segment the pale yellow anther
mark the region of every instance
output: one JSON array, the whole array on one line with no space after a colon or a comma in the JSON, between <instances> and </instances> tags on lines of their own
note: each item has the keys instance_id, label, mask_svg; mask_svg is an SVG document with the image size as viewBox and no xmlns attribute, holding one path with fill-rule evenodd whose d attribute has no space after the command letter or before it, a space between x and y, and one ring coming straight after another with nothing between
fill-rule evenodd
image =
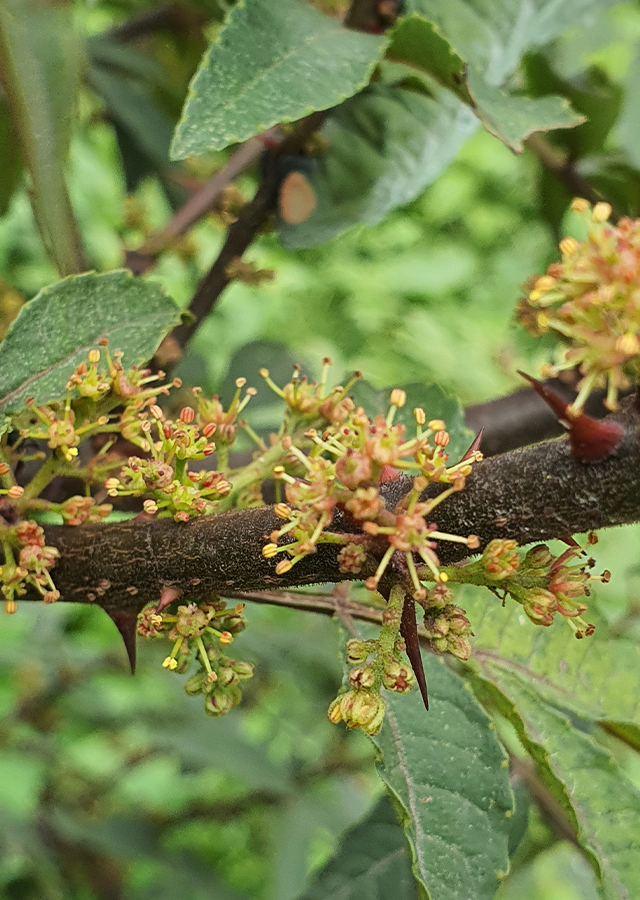
<instances>
[{"instance_id":1,"label":"pale yellow anther","mask_svg":"<svg viewBox=\"0 0 640 900\"><path fill-rule=\"evenodd\" d=\"M585 211L589 209L590 205L588 201L582 198L575 198L571 204L571 209L575 212L580 213Z\"/></svg>"},{"instance_id":2,"label":"pale yellow anther","mask_svg":"<svg viewBox=\"0 0 640 900\"><path fill-rule=\"evenodd\" d=\"M405 405L406 401L406 392L403 390L398 388L394 388L391 393L390 401L392 406L399 408L401 408Z\"/></svg>"},{"instance_id":3,"label":"pale yellow anther","mask_svg":"<svg viewBox=\"0 0 640 900\"><path fill-rule=\"evenodd\" d=\"M243 377L240 377L235 380L235 384L237 388L243 388L246 383L247 379Z\"/></svg>"},{"instance_id":4,"label":"pale yellow anther","mask_svg":"<svg viewBox=\"0 0 640 900\"><path fill-rule=\"evenodd\" d=\"M622 334L616 341L615 346L616 351L623 354L628 357L637 356L640 352L640 341L637 335L631 333Z\"/></svg>"},{"instance_id":5,"label":"pale yellow anther","mask_svg":"<svg viewBox=\"0 0 640 900\"><path fill-rule=\"evenodd\" d=\"M435 432L442 431L446 429L446 425L444 421L439 419L436 419L429 421L427 427L431 430Z\"/></svg>"},{"instance_id":6,"label":"pale yellow anther","mask_svg":"<svg viewBox=\"0 0 640 900\"><path fill-rule=\"evenodd\" d=\"M612 212L612 208L610 204L605 202L598 202L594 207L592 213L592 218L595 223L602 223L608 220Z\"/></svg>"},{"instance_id":7,"label":"pale yellow anther","mask_svg":"<svg viewBox=\"0 0 640 900\"><path fill-rule=\"evenodd\" d=\"M569 256L574 254L578 250L579 246L579 242L572 237L565 237L560 241L559 246L560 251L563 256Z\"/></svg>"},{"instance_id":8,"label":"pale yellow anther","mask_svg":"<svg viewBox=\"0 0 640 900\"><path fill-rule=\"evenodd\" d=\"M282 559L277 565L275 569L276 574L281 575L291 570L293 564L292 560L288 559Z\"/></svg>"},{"instance_id":9,"label":"pale yellow anther","mask_svg":"<svg viewBox=\"0 0 640 900\"><path fill-rule=\"evenodd\" d=\"M281 519L286 520L290 518L292 510L287 504L283 503L277 503L274 507L274 512L277 517Z\"/></svg>"},{"instance_id":10,"label":"pale yellow anther","mask_svg":"<svg viewBox=\"0 0 640 900\"><path fill-rule=\"evenodd\" d=\"M555 285L556 281L553 277L548 275L544 275L537 279L535 283L535 290L542 292L546 292L552 289Z\"/></svg>"},{"instance_id":11,"label":"pale yellow anther","mask_svg":"<svg viewBox=\"0 0 640 900\"><path fill-rule=\"evenodd\" d=\"M100 351L96 349L89 350L88 357L90 364L95 364L99 362L100 358Z\"/></svg>"},{"instance_id":12,"label":"pale yellow anther","mask_svg":"<svg viewBox=\"0 0 640 900\"><path fill-rule=\"evenodd\" d=\"M425 424L426 418L425 411L421 407L417 407L413 409L413 413L416 423L421 426Z\"/></svg>"},{"instance_id":13,"label":"pale yellow anther","mask_svg":"<svg viewBox=\"0 0 640 900\"><path fill-rule=\"evenodd\" d=\"M278 545L274 543L268 543L262 547L262 551L261 551L264 558L272 558L276 556L279 550Z\"/></svg>"}]
</instances>

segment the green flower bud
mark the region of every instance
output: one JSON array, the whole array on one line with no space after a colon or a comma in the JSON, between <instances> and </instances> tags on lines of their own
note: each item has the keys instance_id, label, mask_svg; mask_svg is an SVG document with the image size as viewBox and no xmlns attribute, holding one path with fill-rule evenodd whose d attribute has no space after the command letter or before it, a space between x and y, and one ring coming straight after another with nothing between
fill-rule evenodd
<instances>
[{"instance_id":1,"label":"green flower bud","mask_svg":"<svg viewBox=\"0 0 640 900\"><path fill-rule=\"evenodd\" d=\"M184 687L185 690L188 695L193 696L203 692L205 685L206 673L201 672L192 676L186 683Z\"/></svg>"}]
</instances>

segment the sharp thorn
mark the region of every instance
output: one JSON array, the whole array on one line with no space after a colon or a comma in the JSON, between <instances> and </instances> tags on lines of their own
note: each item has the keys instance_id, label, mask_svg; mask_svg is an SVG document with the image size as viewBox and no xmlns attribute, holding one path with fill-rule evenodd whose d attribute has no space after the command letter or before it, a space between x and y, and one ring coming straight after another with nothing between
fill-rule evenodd
<instances>
[{"instance_id":1,"label":"sharp thorn","mask_svg":"<svg viewBox=\"0 0 640 900\"><path fill-rule=\"evenodd\" d=\"M400 632L406 644L406 652L412 667L426 710L429 709L427 688L426 681L420 649L417 627L415 604L411 597L407 596L404 601L401 620Z\"/></svg>"},{"instance_id":2,"label":"sharp thorn","mask_svg":"<svg viewBox=\"0 0 640 900\"><path fill-rule=\"evenodd\" d=\"M116 626L123 640L128 657L131 673L135 675L136 663L136 645L137 625L138 611L133 609L104 609Z\"/></svg>"},{"instance_id":3,"label":"sharp thorn","mask_svg":"<svg viewBox=\"0 0 640 900\"><path fill-rule=\"evenodd\" d=\"M484 430L483 426L476 435L469 448L461 458L460 462L462 462L469 458L474 452L478 451L479 452Z\"/></svg>"}]
</instances>

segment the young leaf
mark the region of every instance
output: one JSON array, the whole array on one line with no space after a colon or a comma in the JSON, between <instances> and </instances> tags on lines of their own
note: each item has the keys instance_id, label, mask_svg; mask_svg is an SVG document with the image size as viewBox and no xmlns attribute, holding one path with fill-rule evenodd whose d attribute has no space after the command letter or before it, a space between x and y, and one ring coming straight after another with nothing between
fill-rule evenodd
<instances>
[{"instance_id":1,"label":"young leaf","mask_svg":"<svg viewBox=\"0 0 640 900\"><path fill-rule=\"evenodd\" d=\"M372 84L365 90L333 111L322 132L330 147L307 176L316 194L317 207L306 221L298 225L279 224L279 234L284 245L293 249L317 245L359 222L374 225L383 220L389 211L414 199L434 180L455 156L466 139L476 130L477 121L473 113L448 92L431 82L431 97L383 84Z\"/></svg>"},{"instance_id":2,"label":"young leaf","mask_svg":"<svg viewBox=\"0 0 640 900\"><path fill-rule=\"evenodd\" d=\"M491 722L463 680L446 667L443 661L430 654L424 654L424 665L430 693L430 711L426 715L418 691L402 696L385 693L386 715L382 731L373 740L380 754L378 770L399 809L413 858L413 871L426 896L438 900L491 900L509 865L507 851L510 817L514 808L506 756L494 733Z\"/></svg>"},{"instance_id":3,"label":"young leaf","mask_svg":"<svg viewBox=\"0 0 640 900\"><path fill-rule=\"evenodd\" d=\"M103 338L109 339L111 349L123 351L123 363L127 366L144 363L152 356L163 337L180 320L180 313L174 301L156 284L135 279L127 271L115 271L104 274L89 273L70 277L42 290L36 297L24 306L10 327L0 347L0 410L7 412L19 410L30 396L39 404L64 396L68 379L75 368L86 359L87 352Z\"/></svg>"},{"instance_id":4,"label":"young leaf","mask_svg":"<svg viewBox=\"0 0 640 900\"><path fill-rule=\"evenodd\" d=\"M542 700L536 688L519 673L502 673L500 678L491 679L493 697L503 714L511 721L528 751L536 762L541 777L564 808L576 830L578 840L587 852L601 880L606 900L632 900L640 895L640 868L638 864L637 824L640 817L640 792L630 783L609 754L599 747L580 727L588 727L587 723L572 722L561 712Z\"/></svg>"},{"instance_id":5,"label":"young leaf","mask_svg":"<svg viewBox=\"0 0 640 900\"><path fill-rule=\"evenodd\" d=\"M345 835L336 854L320 872L299 900L378 900L386 900L392 896L395 900L416 900L416 887L411 871L411 862L406 839L389 799L385 795L376 805L370 814Z\"/></svg>"},{"instance_id":6,"label":"young leaf","mask_svg":"<svg viewBox=\"0 0 640 900\"><path fill-rule=\"evenodd\" d=\"M280 122L294 121L314 111L329 108L350 97L366 85L388 42L387 38L349 31L302 0L246 0L233 7L196 73L172 144L171 157L177 159L225 147L248 138Z\"/></svg>"}]
</instances>

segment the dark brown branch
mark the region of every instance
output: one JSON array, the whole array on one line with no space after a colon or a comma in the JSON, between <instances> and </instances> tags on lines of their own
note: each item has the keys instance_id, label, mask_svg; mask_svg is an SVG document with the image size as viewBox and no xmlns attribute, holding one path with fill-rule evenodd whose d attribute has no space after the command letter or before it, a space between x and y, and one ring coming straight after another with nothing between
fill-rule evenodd
<instances>
[{"instance_id":1,"label":"dark brown branch","mask_svg":"<svg viewBox=\"0 0 640 900\"><path fill-rule=\"evenodd\" d=\"M61 555L53 574L64 601L93 602L112 610L138 609L148 602L157 602L162 587L176 587L185 599L269 589L284 590L301 585L345 580L337 565L338 544L324 544L282 576L275 575L275 560L264 559L260 551L280 522L269 507L195 519L183 525L169 520L141 521L73 528L52 525L46 528L47 542L57 547ZM599 463L585 464L573 458L565 438L489 459L476 466L464 489L438 508L437 523L441 531L463 535L478 534L482 547L495 538L512 538L523 544L640 520L640 414L630 406L627 411L625 436L613 457ZM456 562L467 552L462 545L441 542L438 551L444 565ZM388 507L393 507L409 486L407 479L386 484ZM372 553L359 577L365 578L372 574L378 561ZM338 516L333 527L346 532L350 528ZM434 484L426 492L436 494L443 488Z\"/></svg>"},{"instance_id":2,"label":"dark brown branch","mask_svg":"<svg viewBox=\"0 0 640 900\"><path fill-rule=\"evenodd\" d=\"M206 20L201 14L178 3L168 3L145 11L130 18L109 30L108 37L119 42L124 43L137 40L153 32L165 29L175 31L189 31L196 23L199 27L205 24Z\"/></svg>"}]
</instances>

